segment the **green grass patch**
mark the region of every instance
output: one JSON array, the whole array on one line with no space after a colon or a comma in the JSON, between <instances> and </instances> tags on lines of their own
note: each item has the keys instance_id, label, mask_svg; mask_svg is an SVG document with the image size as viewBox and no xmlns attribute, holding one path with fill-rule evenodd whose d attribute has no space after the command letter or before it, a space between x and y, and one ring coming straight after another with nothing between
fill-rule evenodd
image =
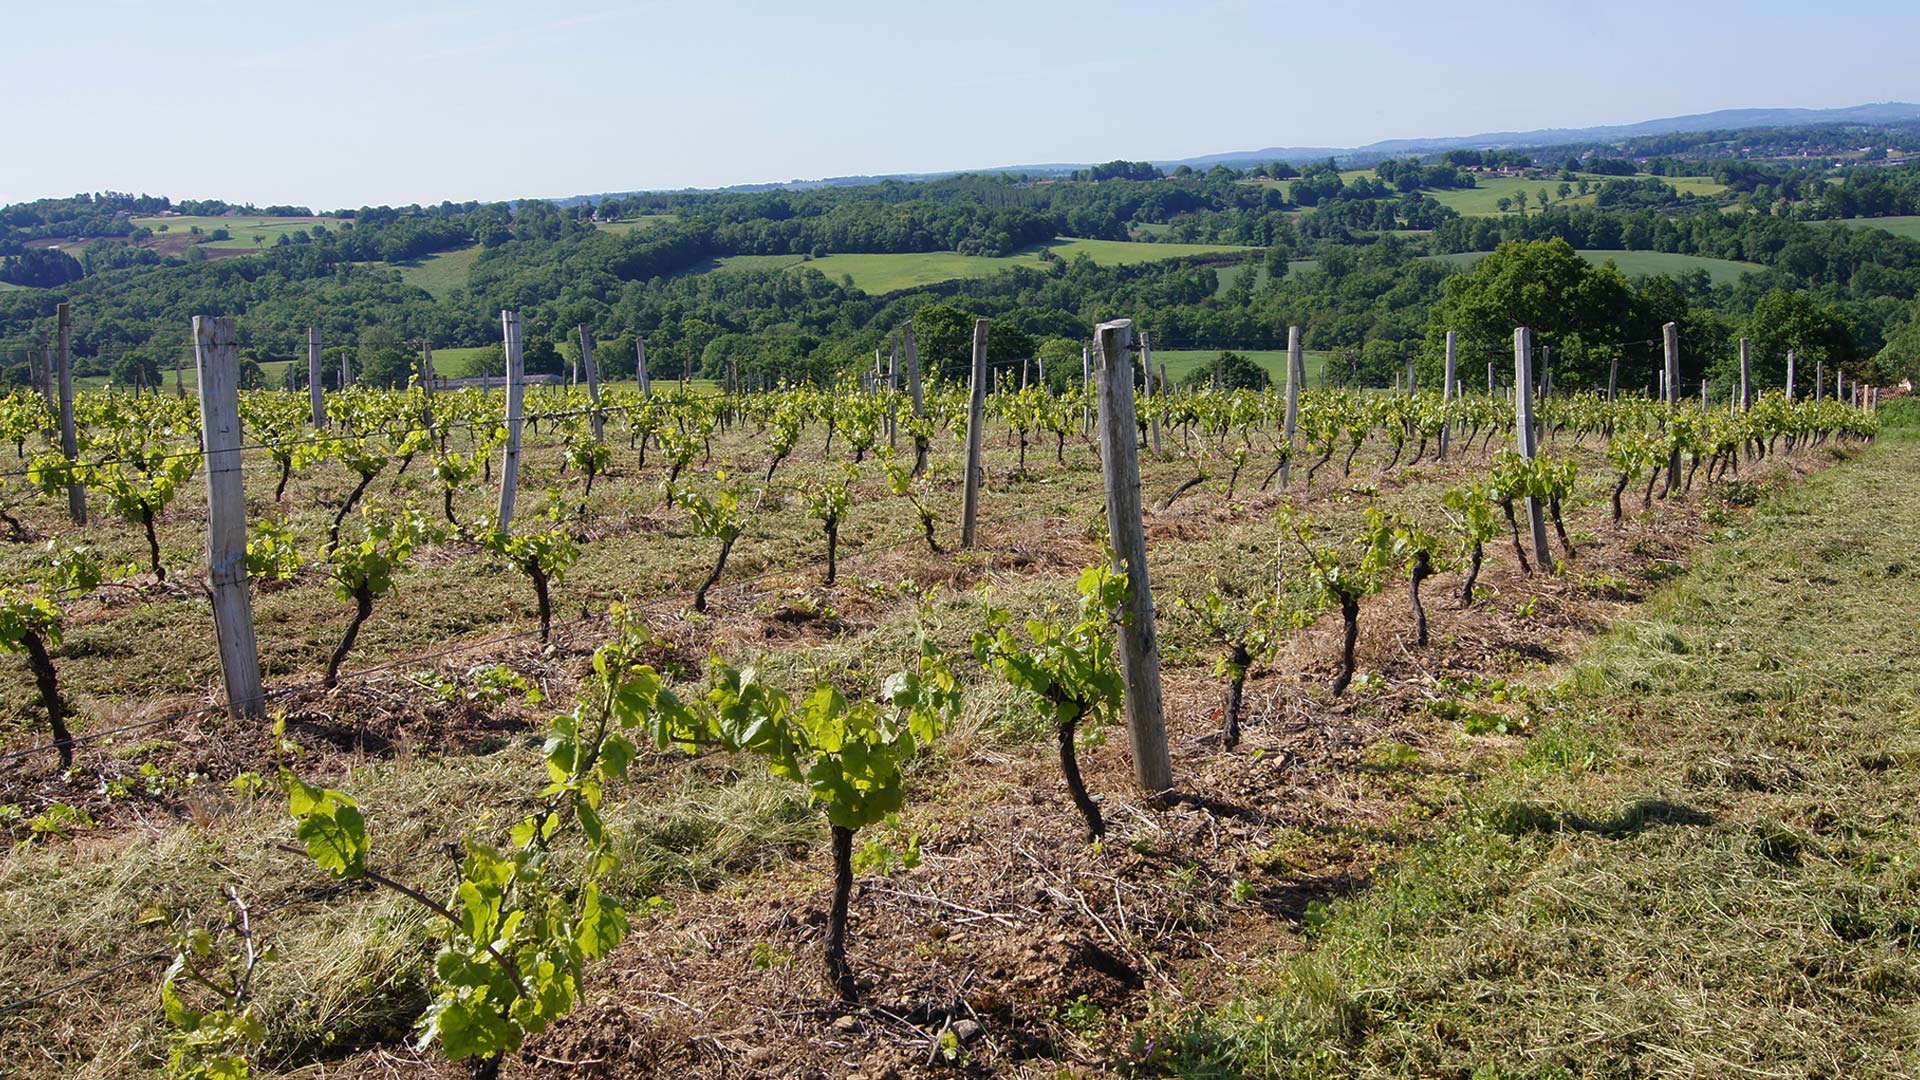
<instances>
[{"instance_id":1,"label":"green grass patch","mask_svg":"<svg viewBox=\"0 0 1920 1080\"><path fill-rule=\"evenodd\" d=\"M194 227L200 228L203 235L209 235L218 229L226 229L230 235L228 240L208 241L205 246L225 250L247 250L274 245L280 236L322 225L333 230L347 223L345 219L326 217L279 217L236 215L232 216L160 216L131 218L133 225L152 228L158 236L190 235Z\"/></svg>"},{"instance_id":2,"label":"green grass patch","mask_svg":"<svg viewBox=\"0 0 1920 1080\"><path fill-rule=\"evenodd\" d=\"M1809 1075L1912 1076L1920 1065L1920 1031L1911 1008L1920 987L1920 840L1904 823L1920 796L1920 670L1911 665L1910 555L1920 540L1920 442L1902 433L1770 497L1629 621L1601 640L1545 698L1548 720L1527 751L1446 801L1447 813L1361 892L1309 904L1303 925L1312 950L1258 979L1232 1005L1195 1011L1136 1044L1139 1073L1180 1077Z\"/></svg>"},{"instance_id":3,"label":"green grass patch","mask_svg":"<svg viewBox=\"0 0 1920 1080\"><path fill-rule=\"evenodd\" d=\"M470 269L483 251L480 245L437 254L399 267L402 280L407 284L421 288L440 300L457 288L465 287Z\"/></svg>"},{"instance_id":4,"label":"green grass patch","mask_svg":"<svg viewBox=\"0 0 1920 1080\"><path fill-rule=\"evenodd\" d=\"M675 214L651 214L621 220L596 222L594 227L599 231L622 235L679 220L679 216Z\"/></svg>"},{"instance_id":5,"label":"green grass patch","mask_svg":"<svg viewBox=\"0 0 1920 1080\"><path fill-rule=\"evenodd\" d=\"M1220 350L1166 350L1154 349L1153 356L1156 366L1164 364L1170 380L1177 384L1186 374L1197 368L1211 369ZM1266 370L1278 388L1285 385L1286 350L1257 350L1235 349L1229 350L1246 357ZM1304 358L1307 386L1317 385L1320 369L1324 366L1328 353L1316 351L1305 351Z\"/></svg>"},{"instance_id":6,"label":"green grass patch","mask_svg":"<svg viewBox=\"0 0 1920 1080\"><path fill-rule=\"evenodd\" d=\"M1215 296L1224 296L1242 274L1248 272L1248 266L1244 262L1237 264L1215 267L1219 284ZM1252 269L1255 276L1255 289L1264 288L1272 278L1264 263L1256 263ZM1320 262L1316 259L1299 259L1289 261L1289 274L1295 273L1305 270L1317 269Z\"/></svg>"},{"instance_id":7,"label":"green grass patch","mask_svg":"<svg viewBox=\"0 0 1920 1080\"><path fill-rule=\"evenodd\" d=\"M1237 254L1261 249L1219 244L1143 243L1058 237L1053 243L1009 256L970 256L949 252L887 253L842 253L811 259L803 255L744 255L719 258L701 266L700 272L778 269L804 264L837 280L850 275L856 287L875 296L960 279L982 277L1017 266L1038 268L1044 265L1039 253L1046 249L1070 261L1082 255L1103 266L1132 265L1188 257Z\"/></svg>"},{"instance_id":8,"label":"green grass patch","mask_svg":"<svg viewBox=\"0 0 1920 1080\"><path fill-rule=\"evenodd\" d=\"M294 363L293 359L260 360L260 366L269 388L283 385L286 369ZM187 394L193 395L198 393L197 370L191 358L187 358L181 367L180 380ZM78 376L73 380L76 386L83 389L100 389L111 381L107 375L94 376ZM163 368L160 373L161 391L171 393L175 385L175 376L172 368ZM303 357L299 362L306 363Z\"/></svg>"},{"instance_id":9,"label":"green grass patch","mask_svg":"<svg viewBox=\"0 0 1920 1080\"><path fill-rule=\"evenodd\" d=\"M1642 251L1581 249L1577 253L1595 265L1611 260L1629 277L1663 274L1676 275L1704 269L1715 284L1731 284L1747 273L1765 271L1760 264L1679 253ZM1440 255L1428 257L1470 268L1486 256L1485 252L1466 252Z\"/></svg>"},{"instance_id":10,"label":"green grass patch","mask_svg":"<svg viewBox=\"0 0 1920 1080\"><path fill-rule=\"evenodd\" d=\"M1424 192L1439 202L1466 216L1497 216L1501 214L1498 204L1501 198L1515 198L1524 193L1529 199L1530 213L1538 204L1532 201L1543 188L1550 195L1550 207L1591 205L1597 200L1591 192L1585 196L1575 194L1562 200L1557 193L1561 180L1556 176L1539 178L1499 177L1479 177L1477 187L1469 189L1429 189ZM1705 177L1658 177L1682 194L1714 197L1726 191L1725 186ZM1611 178L1593 174L1576 174L1576 181L1585 177L1593 188Z\"/></svg>"},{"instance_id":11,"label":"green grass patch","mask_svg":"<svg viewBox=\"0 0 1920 1080\"><path fill-rule=\"evenodd\" d=\"M1862 229L1870 228L1883 230L1908 239L1920 239L1920 215L1906 215L1871 218L1842 219L1834 223L1851 228Z\"/></svg>"}]
</instances>

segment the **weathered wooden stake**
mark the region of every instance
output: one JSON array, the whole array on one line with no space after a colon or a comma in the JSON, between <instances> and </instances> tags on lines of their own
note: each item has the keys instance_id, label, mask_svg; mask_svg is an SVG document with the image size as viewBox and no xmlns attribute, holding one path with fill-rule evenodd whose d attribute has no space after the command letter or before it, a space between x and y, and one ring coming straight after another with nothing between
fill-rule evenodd
<instances>
[{"instance_id":1,"label":"weathered wooden stake","mask_svg":"<svg viewBox=\"0 0 1920 1080\"><path fill-rule=\"evenodd\" d=\"M1132 321L1125 319L1100 324L1096 330L1096 362L1100 377L1100 441L1110 539L1115 553L1115 570L1126 574L1131 588L1118 636L1118 650L1125 687L1124 701L1136 781L1145 793L1158 797L1172 790L1173 780L1164 721L1157 638L1144 532L1131 365Z\"/></svg>"},{"instance_id":2,"label":"weathered wooden stake","mask_svg":"<svg viewBox=\"0 0 1920 1080\"><path fill-rule=\"evenodd\" d=\"M1679 405L1679 394L1678 390L1680 349L1677 323L1667 322L1662 327L1664 360L1663 377L1663 396L1670 412L1677 412ZM1681 449L1677 439L1671 448L1668 469L1666 492L1676 491L1680 462Z\"/></svg>"},{"instance_id":3,"label":"weathered wooden stake","mask_svg":"<svg viewBox=\"0 0 1920 1080\"><path fill-rule=\"evenodd\" d=\"M1442 393L1442 406L1459 395L1456 383L1456 364L1457 332L1450 330L1446 332L1444 351L1444 367ZM1441 425L1438 440L1438 457L1445 461L1449 453L1452 422L1446 422Z\"/></svg>"},{"instance_id":4,"label":"weathered wooden stake","mask_svg":"<svg viewBox=\"0 0 1920 1080\"><path fill-rule=\"evenodd\" d=\"M1093 380L1091 368L1090 347L1083 345L1083 435L1090 434L1091 430L1091 413L1093 394Z\"/></svg>"},{"instance_id":5,"label":"weathered wooden stake","mask_svg":"<svg viewBox=\"0 0 1920 1080\"><path fill-rule=\"evenodd\" d=\"M1751 389L1750 342L1748 338L1742 337L1739 342L1739 410L1744 411L1750 410L1752 404Z\"/></svg>"},{"instance_id":6,"label":"weathered wooden stake","mask_svg":"<svg viewBox=\"0 0 1920 1080\"><path fill-rule=\"evenodd\" d=\"M517 476L520 461L523 391L523 361L520 318L516 312L502 311L502 320L506 375L506 408L505 419L507 435L501 478L501 487L496 527L502 534L509 533L517 491Z\"/></svg>"},{"instance_id":7,"label":"weathered wooden stake","mask_svg":"<svg viewBox=\"0 0 1920 1080\"><path fill-rule=\"evenodd\" d=\"M650 398L651 394L649 372L648 374L644 341L636 334L635 342L636 346L636 376L642 398Z\"/></svg>"},{"instance_id":8,"label":"weathered wooden stake","mask_svg":"<svg viewBox=\"0 0 1920 1080\"><path fill-rule=\"evenodd\" d=\"M431 398L434 392L436 377L434 367L432 350L430 342L423 342L422 348L421 369L422 386L426 395Z\"/></svg>"},{"instance_id":9,"label":"weathered wooden stake","mask_svg":"<svg viewBox=\"0 0 1920 1080\"><path fill-rule=\"evenodd\" d=\"M1297 429L1299 396L1304 378L1304 359L1301 328L1296 325L1289 327L1285 386L1284 437L1287 447L1287 458L1282 462L1280 478L1283 490L1289 486L1293 446Z\"/></svg>"},{"instance_id":10,"label":"weathered wooden stake","mask_svg":"<svg viewBox=\"0 0 1920 1080\"><path fill-rule=\"evenodd\" d=\"M317 430L325 428L327 421L324 399L324 381L322 371L322 348L321 333L319 327L309 327L307 332L309 393L312 426Z\"/></svg>"},{"instance_id":11,"label":"weathered wooden stake","mask_svg":"<svg viewBox=\"0 0 1920 1080\"><path fill-rule=\"evenodd\" d=\"M900 341L898 331L892 335L888 364L888 410L886 422L887 432L890 448L897 449L898 374L900 354Z\"/></svg>"},{"instance_id":12,"label":"weathered wooden stake","mask_svg":"<svg viewBox=\"0 0 1920 1080\"><path fill-rule=\"evenodd\" d=\"M1616 399L1617 393L1620 354L1616 348L1611 357L1607 393L1607 401L1612 402Z\"/></svg>"},{"instance_id":13,"label":"weathered wooden stake","mask_svg":"<svg viewBox=\"0 0 1920 1080\"><path fill-rule=\"evenodd\" d=\"M58 342L57 347L57 368L59 403L59 418L62 453L70 467L77 463L77 439L75 423L70 344L71 334L69 306L62 301L56 308ZM67 490L71 522L77 525L86 525L87 516L85 487L77 480L77 473L71 473Z\"/></svg>"},{"instance_id":14,"label":"weathered wooden stake","mask_svg":"<svg viewBox=\"0 0 1920 1080\"><path fill-rule=\"evenodd\" d=\"M604 419L600 409L601 397L591 332L583 323L577 326L581 350L581 363L584 368L588 384L590 403L590 425L595 443L604 442Z\"/></svg>"},{"instance_id":15,"label":"weathered wooden stake","mask_svg":"<svg viewBox=\"0 0 1920 1080\"><path fill-rule=\"evenodd\" d=\"M1790 404L1795 400L1796 366L1796 359L1794 351L1789 349L1786 355L1786 368L1785 399Z\"/></svg>"},{"instance_id":16,"label":"weathered wooden stake","mask_svg":"<svg viewBox=\"0 0 1920 1080\"><path fill-rule=\"evenodd\" d=\"M241 450L243 435L239 414L237 339L233 318L194 317L193 322L208 496L208 567L210 595L229 714L236 720L262 720L266 712L251 604L246 555L247 528Z\"/></svg>"},{"instance_id":17,"label":"weathered wooden stake","mask_svg":"<svg viewBox=\"0 0 1920 1080\"><path fill-rule=\"evenodd\" d=\"M1139 335L1139 345L1145 378L1146 397L1154 397L1153 389L1155 377L1150 344L1147 333L1143 332ZM1159 456L1162 452L1162 442L1158 408L1149 403L1151 435L1154 455ZM1161 377L1161 392L1165 389L1164 372Z\"/></svg>"},{"instance_id":18,"label":"weathered wooden stake","mask_svg":"<svg viewBox=\"0 0 1920 1080\"><path fill-rule=\"evenodd\" d=\"M990 319L976 318L974 325L970 395L967 435L967 460L962 509L962 548L970 547L974 544L979 490L983 477L982 452L985 418L985 396L990 375L987 360Z\"/></svg>"},{"instance_id":19,"label":"weathered wooden stake","mask_svg":"<svg viewBox=\"0 0 1920 1080\"><path fill-rule=\"evenodd\" d=\"M1531 384L1531 330L1525 326L1516 328L1514 336L1514 351L1516 370L1515 406L1518 453L1530 462L1536 455L1537 443L1532 395L1527 389ZM1554 566L1543 508L1537 499L1530 495L1525 500L1538 567L1544 572L1550 572Z\"/></svg>"},{"instance_id":20,"label":"weathered wooden stake","mask_svg":"<svg viewBox=\"0 0 1920 1080\"><path fill-rule=\"evenodd\" d=\"M909 321L902 330L904 348L907 362L909 389L914 414L916 418L925 416L922 374L913 324Z\"/></svg>"}]
</instances>

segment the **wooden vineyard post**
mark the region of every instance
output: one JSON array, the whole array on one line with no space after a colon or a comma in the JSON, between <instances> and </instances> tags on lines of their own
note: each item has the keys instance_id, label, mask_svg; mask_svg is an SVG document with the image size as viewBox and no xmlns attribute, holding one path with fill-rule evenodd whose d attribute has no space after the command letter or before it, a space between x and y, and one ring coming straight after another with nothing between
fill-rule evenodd
<instances>
[{"instance_id":1,"label":"wooden vineyard post","mask_svg":"<svg viewBox=\"0 0 1920 1080\"><path fill-rule=\"evenodd\" d=\"M1663 395L1670 413L1677 412L1679 404L1678 384L1679 374L1679 336L1677 323L1669 322L1663 325L1664 372ZM1677 479L1679 471L1681 449L1676 441L1670 451L1665 492L1670 493L1677 489Z\"/></svg>"},{"instance_id":2,"label":"wooden vineyard post","mask_svg":"<svg viewBox=\"0 0 1920 1080\"><path fill-rule=\"evenodd\" d=\"M1751 409L1752 401L1750 394L1751 381L1750 350L1750 342L1748 338L1742 337L1739 342L1739 353L1740 373L1738 409L1743 412Z\"/></svg>"},{"instance_id":3,"label":"wooden vineyard post","mask_svg":"<svg viewBox=\"0 0 1920 1080\"><path fill-rule=\"evenodd\" d=\"M1442 403L1443 407L1457 395L1456 378L1457 332L1451 330L1446 332L1444 354L1444 366L1442 392ZM1444 461L1448 457L1452 422L1443 422L1440 428L1438 440L1438 457Z\"/></svg>"},{"instance_id":4,"label":"wooden vineyard post","mask_svg":"<svg viewBox=\"0 0 1920 1080\"><path fill-rule=\"evenodd\" d=\"M1416 396L1416 381L1415 362L1414 358L1409 357L1406 364L1406 393L1409 398Z\"/></svg>"},{"instance_id":5,"label":"wooden vineyard post","mask_svg":"<svg viewBox=\"0 0 1920 1080\"><path fill-rule=\"evenodd\" d=\"M308 386L312 426L317 430L325 428L327 419L324 401L324 384L322 372L322 350L321 333L318 327L309 327L307 333L308 363Z\"/></svg>"},{"instance_id":6,"label":"wooden vineyard post","mask_svg":"<svg viewBox=\"0 0 1920 1080\"><path fill-rule=\"evenodd\" d=\"M1607 395L1606 400L1610 403L1616 399L1620 358L1617 348L1613 353L1610 362Z\"/></svg>"},{"instance_id":7,"label":"wooden vineyard post","mask_svg":"<svg viewBox=\"0 0 1920 1080\"><path fill-rule=\"evenodd\" d=\"M899 333L892 334L887 373L888 407L886 426L890 449L897 449L897 424L900 346Z\"/></svg>"},{"instance_id":8,"label":"wooden vineyard post","mask_svg":"<svg viewBox=\"0 0 1920 1080\"><path fill-rule=\"evenodd\" d=\"M246 558L246 517L241 448L243 437L238 407L238 357L234 321L231 317L210 318L196 316L193 320L208 498L208 564L210 595L229 714L235 719L263 720L265 709Z\"/></svg>"},{"instance_id":9,"label":"wooden vineyard post","mask_svg":"<svg viewBox=\"0 0 1920 1080\"><path fill-rule=\"evenodd\" d=\"M1790 404L1795 400L1796 366L1796 360L1794 350L1788 349L1786 356L1785 400Z\"/></svg>"},{"instance_id":10,"label":"wooden vineyard post","mask_svg":"<svg viewBox=\"0 0 1920 1080\"><path fill-rule=\"evenodd\" d=\"M636 346L636 376L642 398L650 398L651 394L649 372L648 374L644 341L636 334L635 342Z\"/></svg>"},{"instance_id":11,"label":"wooden vineyard post","mask_svg":"<svg viewBox=\"0 0 1920 1080\"><path fill-rule=\"evenodd\" d=\"M1496 393L1496 383L1495 360L1489 359L1487 365L1487 392L1490 398Z\"/></svg>"},{"instance_id":12,"label":"wooden vineyard post","mask_svg":"<svg viewBox=\"0 0 1920 1080\"><path fill-rule=\"evenodd\" d=\"M1514 350L1516 370L1515 406L1516 410L1516 441L1521 458L1532 461L1537 453L1537 434L1535 430L1534 404L1528 388L1531 384L1531 330L1525 326L1516 328L1514 338ZM1550 572L1554 566L1543 508L1537 499L1530 495L1524 500L1538 565L1543 572Z\"/></svg>"},{"instance_id":13,"label":"wooden vineyard post","mask_svg":"<svg viewBox=\"0 0 1920 1080\"><path fill-rule=\"evenodd\" d=\"M985 396L989 374L987 361L990 319L976 318L974 325L971 380L967 435L967 460L962 509L962 547L970 547L974 544L979 490L983 474L982 453Z\"/></svg>"},{"instance_id":14,"label":"wooden vineyard post","mask_svg":"<svg viewBox=\"0 0 1920 1080\"><path fill-rule=\"evenodd\" d=\"M1287 458L1282 462L1280 478L1283 491L1289 485L1293 446L1297 431L1299 395L1304 377L1304 365L1301 327L1289 326L1285 389L1284 434L1287 450Z\"/></svg>"},{"instance_id":15,"label":"wooden vineyard post","mask_svg":"<svg viewBox=\"0 0 1920 1080\"><path fill-rule=\"evenodd\" d=\"M590 404L590 423L596 445L604 441L604 422L600 407L601 399L596 362L594 356L591 332L583 323L577 326L581 350L581 358L588 384Z\"/></svg>"},{"instance_id":16,"label":"wooden vineyard post","mask_svg":"<svg viewBox=\"0 0 1920 1080\"><path fill-rule=\"evenodd\" d=\"M60 436L62 453L70 468L77 464L77 440L74 409L74 391L72 383L70 343L71 335L69 305L63 302L57 305L57 365ZM85 525L87 520L85 486L77 480L77 474L70 473L67 491L71 521L77 525Z\"/></svg>"},{"instance_id":17,"label":"wooden vineyard post","mask_svg":"<svg viewBox=\"0 0 1920 1080\"><path fill-rule=\"evenodd\" d=\"M1118 650L1125 686L1125 708L1136 781L1147 794L1160 797L1174 786L1164 721L1159 657L1145 543L1131 367L1132 321L1125 318L1097 326L1094 357L1099 374L1101 458L1104 472L1106 509L1116 571L1126 573L1131 590L1118 636Z\"/></svg>"},{"instance_id":18,"label":"wooden vineyard post","mask_svg":"<svg viewBox=\"0 0 1920 1080\"><path fill-rule=\"evenodd\" d=\"M350 353L344 351L340 354L339 389L343 390L353 382Z\"/></svg>"},{"instance_id":19,"label":"wooden vineyard post","mask_svg":"<svg viewBox=\"0 0 1920 1080\"><path fill-rule=\"evenodd\" d=\"M1091 368L1091 348L1083 345L1083 397L1082 418L1083 436L1091 433L1091 413L1093 393L1093 380Z\"/></svg>"},{"instance_id":20,"label":"wooden vineyard post","mask_svg":"<svg viewBox=\"0 0 1920 1080\"><path fill-rule=\"evenodd\" d=\"M431 344L423 341L422 347L421 370L422 387L426 395L430 400L434 392L435 374Z\"/></svg>"},{"instance_id":21,"label":"wooden vineyard post","mask_svg":"<svg viewBox=\"0 0 1920 1080\"><path fill-rule=\"evenodd\" d=\"M1219 391L1224 389L1223 359L1216 355L1212 383L1214 390ZM1141 336L1143 351L1146 346L1146 336L1144 331Z\"/></svg>"},{"instance_id":22,"label":"wooden vineyard post","mask_svg":"<svg viewBox=\"0 0 1920 1080\"><path fill-rule=\"evenodd\" d=\"M42 399L45 408L42 434L50 440L56 436L59 409L57 397L54 391L54 354L50 344L43 342L43 347L38 352L38 373L36 391Z\"/></svg>"},{"instance_id":23,"label":"wooden vineyard post","mask_svg":"<svg viewBox=\"0 0 1920 1080\"><path fill-rule=\"evenodd\" d=\"M1144 372L1143 385L1147 399L1155 397L1155 372L1148 335L1143 331L1139 336L1139 348ZM1162 454L1162 441L1157 404L1150 401L1150 423L1153 451L1157 458ZM1159 389L1164 392L1164 374Z\"/></svg>"},{"instance_id":24,"label":"wooden vineyard post","mask_svg":"<svg viewBox=\"0 0 1920 1080\"><path fill-rule=\"evenodd\" d=\"M1822 398L1824 390L1824 360L1816 359L1816 375L1814 393L1814 400L1817 401Z\"/></svg>"},{"instance_id":25,"label":"wooden vineyard post","mask_svg":"<svg viewBox=\"0 0 1920 1080\"><path fill-rule=\"evenodd\" d=\"M902 330L904 350L906 357L909 388L913 411L916 418L925 417L923 381L915 333L912 322L908 322Z\"/></svg>"},{"instance_id":26,"label":"wooden vineyard post","mask_svg":"<svg viewBox=\"0 0 1920 1080\"><path fill-rule=\"evenodd\" d=\"M516 312L502 311L502 319L506 374L506 418L507 438L501 476L501 488L496 527L503 535L509 531L514 508L521 444L523 385L523 364L520 319Z\"/></svg>"}]
</instances>

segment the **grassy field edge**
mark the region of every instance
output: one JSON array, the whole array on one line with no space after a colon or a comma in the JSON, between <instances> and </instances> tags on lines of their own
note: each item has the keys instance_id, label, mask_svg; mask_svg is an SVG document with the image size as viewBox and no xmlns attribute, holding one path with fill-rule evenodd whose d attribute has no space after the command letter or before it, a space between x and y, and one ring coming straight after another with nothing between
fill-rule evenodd
<instances>
[{"instance_id":1,"label":"grassy field edge","mask_svg":"<svg viewBox=\"0 0 1920 1080\"><path fill-rule=\"evenodd\" d=\"M1227 1006L1176 1013L1156 1034L1135 1039L1135 1073L1192 1077L1700 1075L1913 1075L1920 1046L1920 970L1910 953L1920 928L1920 846L1911 823L1920 792L1920 673L1902 659L1913 638L1909 561L1920 536L1920 437L1890 432L1876 445L1805 481L1766 496L1749 519L1726 527L1694 568L1592 646L1537 697L1538 728L1506 765L1477 780L1436 777L1422 805L1435 813L1431 829L1359 892L1308 909L1309 947L1249 976Z\"/></svg>"}]
</instances>

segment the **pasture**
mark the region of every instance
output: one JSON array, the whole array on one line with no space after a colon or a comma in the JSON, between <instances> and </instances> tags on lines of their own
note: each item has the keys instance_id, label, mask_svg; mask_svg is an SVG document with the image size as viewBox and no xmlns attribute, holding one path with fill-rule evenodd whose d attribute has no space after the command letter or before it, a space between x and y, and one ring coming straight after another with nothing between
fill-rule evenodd
<instances>
[{"instance_id":1,"label":"pasture","mask_svg":"<svg viewBox=\"0 0 1920 1080\"><path fill-rule=\"evenodd\" d=\"M1556 194L1561 181L1556 175L1541 178L1479 177L1477 187L1469 189L1428 189L1424 192L1442 204L1465 216L1497 216L1501 214L1498 204L1501 198L1514 198L1523 193L1532 201L1543 188L1550 194L1550 207L1593 205L1597 198L1591 192L1585 196L1575 194L1563 200ZM1724 193L1725 186L1703 177L1659 177L1681 193L1707 197ZM1611 178L1594 174L1575 174L1587 180L1592 188ZM1530 213L1539 204L1529 202Z\"/></svg>"},{"instance_id":2,"label":"pasture","mask_svg":"<svg viewBox=\"0 0 1920 1080\"><path fill-rule=\"evenodd\" d=\"M224 228L229 234L228 239L207 241L205 247L221 250L249 250L274 245L282 235L291 236L295 231L309 230L317 225L332 229L347 224L345 219L329 217L272 217L259 215L209 216L157 216L131 218L134 225L153 229L156 242L167 238L185 236L191 239L182 242L190 245L196 226L204 236Z\"/></svg>"},{"instance_id":3,"label":"pasture","mask_svg":"<svg viewBox=\"0 0 1920 1080\"><path fill-rule=\"evenodd\" d=\"M1881 229L1903 238L1920 240L1920 215L1907 215L1872 218L1842 219L1834 223L1856 229Z\"/></svg>"},{"instance_id":4,"label":"pasture","mask_svg":"<svg viewBox=\"0 0 1920 1080\"><path fill-rule=\"evenodd\" d=\"M776 269L805 265L838 280L844 275L852 278L855 287L874 296L966 278L981 278L1012 267L1038 268L1044 265L1040 252L1048 250L1070 262L1083 255L1102 266L1123 266L1200 256L1233 255L1262 249L1223 244L1141 243L1060 237L1050 244L1007 256L969 256L950 251L902 253L838 253L815 259L802 255L747 255L722 257L703 265L700 272Z\"/></svg>"},{"instance_id":5,"label":"pasture","mask_svg":"<svg viewBox=\"0 0 1920 1080\"><path fill-rule=\"evenodd\" d=\"M1759 264L1678 253L1642 251L1581 249L1577 254L1597 265L1612 260L1628 278L1661 274L1677 275L1698 270L1705 271L1714 284L1733 284L1744 274L1765 270ZM1487 254L1483 252L1465 252L1427 257L1470 268Z\"/></svg>"},{"instance_id":6,"label":"pasture","mask_svg":"<svg viewBox=\"0 0 1920 1080\"><path fill-rule=\"evenodd\" d=\"M1177 385L1187 374L1196 369L1211 369L1221 349L1156 349L1152 352L1156 366L1165 365L1168 379ZM1285 349L1230 349L1266 370L1275 387L1285 387ZM1323 351L1308 350L1303 354L1307 386L1316 386L1328 354Z\"/></svg>"},{"instance_id":7,"label":"pasture","mask_svg":"<svg viewBox=\"0 0 1920 1080\"><path fill-rule=\"evenodd\" d=\"M424 289L436 299L443 299L455 289L466 286L469 271L483 250L478 244L470 247L440 253L397 267L405 283Z\"/></svg>"},{"instance_id":8,"label":"pasture","mask_svg":"<svg viewBox=\"0 0 1920 1080\"><path fill-rule=\"evenodd\" d=\"M637 217L612 221L602 221L594 223L596 230L617 235L623 235L679 220L679 214L652 214Z\"/></svg>"}]
</instances>

